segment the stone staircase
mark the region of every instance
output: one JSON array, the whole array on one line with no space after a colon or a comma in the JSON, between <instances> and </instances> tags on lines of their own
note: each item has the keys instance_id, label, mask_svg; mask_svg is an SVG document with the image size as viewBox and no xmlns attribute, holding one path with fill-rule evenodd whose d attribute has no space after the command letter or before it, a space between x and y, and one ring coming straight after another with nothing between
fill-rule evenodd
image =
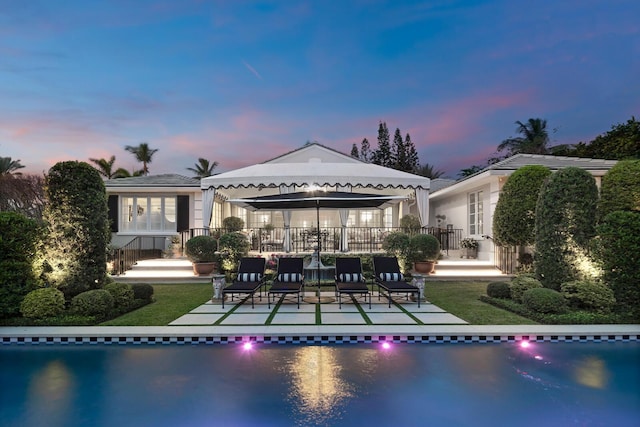
<instances>
[{"instance_id":1,"label":"stone staircase","mask_svg":"<svg viewBox=\"0 0 640 427\"><path fill-rule=\"evenodd\" d=\"M491 263L493 262L477 260L440 260L436 266L435 273L430 275L428 280L477 280L490 281L509 280L512 276L504 274Z\"/></svg>"},{"instance_id":2,"label":"stone staircase","mask_svg":"<svg viewBox=\"0 0 640 427\"><path fill-rule=\"evenodd\" d=\"M173 258L167 259L161 258L159 259L141 260L130 270L119 276L112 276L115 281L129 283L139 282L152 283L211 283L213 276L194 276L191 262L185 258ZM438 261L435 273L430 275L427 280L479 280L486 281L509 280L512 276L503 274L488 261L470 260L445 260Z\"/></svg>"},{"instance_id":3,"label":"stone staircase","mask_svg":"<svg viewBox=\"0 0 640 427\"><path fill-rule=\"evenodd\" d=\"M212 280L212 276L194 276L192 264L187 258L171 258L167 259L161 258L157 259L140 260L129 270L120 276L111 276L116 282L135 283L135 282L156 283L210 283Z\"/></svg>"}]
</instances>

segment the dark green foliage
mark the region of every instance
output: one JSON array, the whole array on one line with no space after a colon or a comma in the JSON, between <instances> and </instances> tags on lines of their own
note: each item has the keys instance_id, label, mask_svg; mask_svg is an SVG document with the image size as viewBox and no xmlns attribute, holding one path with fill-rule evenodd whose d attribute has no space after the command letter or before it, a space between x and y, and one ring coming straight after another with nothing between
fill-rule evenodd
<instances>
[{"instance_id":1,"label":"dark green foliage","mask_svg":"<svg viewBox=\"0 0 640 427\"><path fill-rule=\"evenodd\" d=\"M42 230L35 221L13 212L0 212L0 317L13 316L19 314L20 304L25 295L36 287L36 279L32 267L37 241Z\"/></svg>"},{"instance_id":2,"label":"dark green foliage","mask_svg":"<svg viewBox=\"0 0 640 427\"><path fill-rule=\"evenodd\" d=\"M410 236L402 232L396 231L388 234L385 237L382 244L382 249L390 256L395 256L398 260L401 270L406 271L409 267L407 258L409 253L410 243Z\"/></svg>"},{"instance_id":3,"label":"dark green foliage","mask_svg":"<svg viewBox=\"0 0 640 427\"><path fill-rule=\"evenodd\" d=\"M547 288L532 288L523 293L522 300L523 304L529 309L536 312L543 313L557 314L565 312L567 308L566 300L560 292Z\"/></svg>"},{"instance_id":4,"label":"dark green foliage","mask_svg":"<svg viewBox=\"0 0 640 427\"><path fill-rule=\"evenodd\" d=\"M617 304L616 311L627 311L633 314L636 318L640 318L640 213L618 211L605 216L603 223L598 227L599 237L597 254L604 271L604 280L613 290Z\"/></svg>"},{"instance_id":5,"label":"dark green foliage","mask_svg":"<svg viewBox=\"0 0 640 427\"><path fill-rule=\"evenodd\" d=\"M218 260L216 253L219 247L218 242L214 237L202 235L204 236L197 236L190 239L185 243L185 254L191 262L213 262Z\"/></svg>"},{"instance_id":6,"label":"dark green foliage","mask_svg":"<svg viewBox=\"0 0 640 427\"><path fill-rule=\"evenodd\" d=\"M99 319L106 319L111 315L114 309L114 300L110 292L104 289L96 289L84 292L75 296L71 301L70 311L74 314L82 316L93 316Z\"/></svg>"},{"instance_id":7,"label":"dark green foliage","mask_svg":"<svg viewBox=\"0 0 640 427\"><path fill-rule=\"evenodd\" d=\"M535 217L536 206L542 184L551 175L551 171L545 167L537 165L523 166L513 173L505 184L496 206L493 222L494 239L496 244L503 246L523 246L532 245L535 240Z\"/></svg>"},{"instance_id":8,"label":"dark green foliage","mask_svg":"<svg viewBox=\"0 0 640 427\"><path fill-rule=\"evenodd\" d=\"M60 291L54 288L48 287L50 288L42 288L29 292L25 297L20 306L20 311L25 318L36 319L42 319L50 317L55 317L61 315L65 309L65 301L64 294Z\"/></svg>"},{"instance_id":9,"label":"dark green foliage","mask_svg":"<svg viewBox=\"0 0 640 427\"><path fill-rule=\"evenodd\" d=\"M598 205L598 218L601 220L610 213L616 211L631 211L640 212L640 160L628 160L619 162L605 174L602 180L600 199Z\"/></svg>"},{"instance_id":10,"label":"dark green foliage","mask_svg":"<svg viewBox=\"0 0 640 427\"><path fill-rule=\"evenodd\" d=\"M561 284L561 292L572 308L593 311L603 314L609 313L615 304L615 300L613 291L603 283L590 280L585 280L581 281L574 281Z\"/></svg>"},{"instance_id":11,"label":"dark green foliage","mask_svg":"<svg viewBox=\"0 0 640 427\"><path fill-rule=\"evenodd\" d=\"M510 286L511 299L521 304L523 295L528 290L536 288L541 288L543 287L542 283L538 280L531 276L526 274L522 274L513 278L511 281Z\"/></svg>"},{"instance_id":12,"label":"dark green foliage","mask_svg":"<svg viewBox=\"0 0 640 427\"><path fill-rule=\"evenodd\" d=\"M589 242L595 235L595 222L598 193L594 178L585 170L573 167L562 169L554 174L543 184L536 208L536 231L534 268L536 275L545 286L559 291L561 283L588 277L588 272L581 269L589 260Z\"/></svg>"},{"instance_id":13,"label":"dark green foliage","mask_svg":"<svg viewBox=\"0 0 640 427\"><path fill-rule=\"evenodd\" d=\"M632 319L631 317L613 313L604 315L598 313L583 311L569 311L559 314L547 314L533 311L521 304L508 299L493 298L481 295L479 300L509 311L543 324L611 324L638 323L637 319Z\"/></svg>"},{"instance_id":14,"label":"dark green foliage","mask_svg":"<svg viewBox=\"0 0 640 427\"><path fill-rule=\"evenodd\" d=\"M510 287L508 282L502 281L492 282L487 285L487 289L486 291L488 296L494 298L511 298L511 292Z\"/></svg>"},{"instance_id":15,"label":"dark green foliage","mask_svg":"<svg viewBox=\"0 0 640 427\"><path fill-rule=\"evenodd\" d=\"M108 291L113 298L114 304L116 311L122 313L127 311L133 302L134 298L134 293L132 288L129 284L123 283L113 282L105 285L104 289Z\"/></svg>"},{"instance_id":16,"label":"dark green foliage","mask_svg":"<svg viewBox=\"0 0 640 427\"><path fill-rule=\"evenodd\" d=\"M386 122L380 122L378 132L378 148L373 151L371 161L372 163L387 167L392 167L395 162L393 158L391 147L389 132L387 127Z\"/></svg>"},{"instance_id":17,"label":"dark green foliage","mask_svg":"<svg viewBox=\"0 0 640 427\"><path fill-rule=\"evenodd\" d=\"M143 300L148 302L152 301L154 293L154 289L152 285L145 283L132 283L131 287L133 291L135 301L136 300Z\"/></svg>"},{"instance_id":18,"label":"dark green foliage","mask_svg":"<svg viewBox=\"0 0 640 427\"><path fill-rule=\"evenodd\" d=\"M597 137L588 144L581 143L576 147L574 155L581 157L586 157L606 159L619 159L640 158L640 122L634 116L625 123L621 123L613 126L611 130Z\"/></svg>"},{"instance_id":19,"label":"dark green foliage","mask_svg":"<svg viewBox=\"0 0 640 427\"><path fill-rule=\"evenodd\" d=\"M435 261L439 258L440 252L440 242L435 236L428 234L417 234L411 238L409 244L408 260L411 262Z\"/></svg>"},{"instance_id":20,"label":"dark green foliage","mask_svg":"<svg viewBox=\"0 0 640 427\"><path fill-rule=\"evenodd\" d=\"M58 163L51 168L47 177L45 193L48 200L43 216L48 228L48 236L41 249L41 259L37 266L46 282L64 292L67 299L87 290L100 288L106 283L106 254L110 236L109 223L107 211L107 200L104 183L96 169L83 162L69 161Z\"/></svg>"},{"instance_id":21,"label":"dark green foliage","mask_svg":"<svg viewBox=\"0 0 640 427\"><path fill-rule=\"evenodd\" d=\"M222 224L224 229L228 232L242 231L244 227L244 222L241 218L233 216L228 217L224 218Z\"/></svg>"},{"instance_id":22,"label":"dark green foliage","mask_svg":"<svg viewBox=\"0 0 640 427\"><path fill-rule=\"evenodd\" d=\"M239 263L240 259L248 254L250 248L250 244L246 236L239 232L233 232L221 236L219 242L219 251L223 254L222 267L224 271L236 271Z\"/></svg>"},{"instance_id":23,"label":"dark green foliage","mask_svg":"<svg viewBox=\"0 0 640 427\"><path fill-rule=\"evenodd\" d=\"M401 229L406 233L415 233L420 230L422 226L419 218L414 215L409 214L402 217L399 224Z\"/></svg>"}]
</instances>

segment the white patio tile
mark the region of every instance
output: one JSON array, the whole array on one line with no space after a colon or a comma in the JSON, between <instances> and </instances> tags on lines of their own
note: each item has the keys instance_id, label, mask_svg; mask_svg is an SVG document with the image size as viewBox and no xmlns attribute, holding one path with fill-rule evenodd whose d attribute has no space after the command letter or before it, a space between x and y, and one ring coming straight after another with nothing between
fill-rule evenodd
<instances>
[{"instance_id":1,"label":"white patio tile","mask_svg":"<svg viewBox=\"0 0 640 427\"><path fill-rule=\"evenodd\" d=\"M177 325L212 325L225 314L222 313L212 313L208 314L186 314L168 324L172 326Z\"/></svg>"},{"instance_id":2,"label":"white patio tile","mask_svg":"<svg viewBox=\"0 0 640 427\"><path fill-rule=\"evenodd\" d=\"M225 303L225 308L223 309L220 303L213 304L207 303L195 308L189 312L192 314L217 313L226 313L233 308L234 305L229 304Z\"/></svg>"},{"instance_id":3,"label":"white patio tile","mask_svg":"<svg viewBox=\"0 0 640 427\"><path fill-rule=\"evenodd\" d=\"M291 313L278 311L271 323L272 324L281 324L298 325L300 324L311 325L315 324L315 312L311 313L299 312L300 313L293 312Z\"/></svg>"},{"instance_id":4,"label":"white patio tile","mask_svg":"<svg viewBox=\"0 0 640 427\"><path fill-rule=\"evenodd\" d=\"M321 320L321 324L366 324L365 320L360 313L348 313L322 313Z\"/></svg>"},{"instance_id":5,"label":"white patio tile","mask_svg":"<svg viewBox=\"0 0 640 427\"><path fill-rule=\"evenodd\" d=\"M263 313L256 312L258 313L248 312L250 313L242 313L236 314L235 312L219 323L222 325L264 325L266 321L271 314L267 312Z\"/></svg>"},{"instance_id":6,"label":"white patio tile","mask_svg":"<svg viewBox=\"0 0 640 427\"><path fill-rule=\"evenodd\" d=\"M422 303L419 309L417 305L409 310L412 313L446 313L446 311L437 306L430 303Z\"/></svg>"},{"instance_id":7,"label":"white patio tile","mask_svg":"<svg viewBox=\"0 0 640 427\"><path fill-rule=\"evenodd\" d=\"M299 309L297 305L298 304L286 302L280 305L278 309L278 313L315 313L316 309L316 304L311 304L301 301ZM272 304L272 311L274 307Z\"/></svg>"},{"instance_id":8,"label":"white patio tile","mask_svg":"<svg viewBox=\"0 0 640 427\"><path fill-rule=\"evenodd\" d=\"M371 312L366 314L374 324L408 324L413 325L418 324L413 319L404 313L377 313Z\"/></svg>"},{"instance_id":9,"label":"white patio tile","mask_svg":"<svg viewBox=\"0 0 640 427\"><path fill-rule=\"evenodd\" d=\"M417 318L421 321L426 324L467 324L467 322L451 314L445 312L441 313L419 313L413 312L413 316Z\"/></svg>"}]
</instances>

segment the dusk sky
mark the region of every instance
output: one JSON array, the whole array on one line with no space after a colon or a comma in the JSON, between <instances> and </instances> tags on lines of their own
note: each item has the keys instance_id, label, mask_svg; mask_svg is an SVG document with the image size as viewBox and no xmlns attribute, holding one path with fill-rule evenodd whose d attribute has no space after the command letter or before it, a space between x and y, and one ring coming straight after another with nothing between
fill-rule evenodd
<instances>
[{"instance_id":1,"label":"dusk sky","mask_svg":"<svg viewBox=\"0 0 640 427\"><path fill-rule=\"evenodd\" d=\"M640 0L364 1L335 0L283 1L130 1L0 0L0 156L19 159L28 173L43 173L58 161L116 157L115 167L142 168L123 147L146 142L158 150L149 166L151 174L176 173L187 175L200 156L219 163L218 173L261 162L315 141L347 154L366 137L375 149L379 122L385 121L392 136L396 128L410 134L421 159L455 178L460 168L484 163L502 140L516 135L514 121L538 117L547 119L552 144L586 142L640 113Z\"/></svg>"}]
</instances>

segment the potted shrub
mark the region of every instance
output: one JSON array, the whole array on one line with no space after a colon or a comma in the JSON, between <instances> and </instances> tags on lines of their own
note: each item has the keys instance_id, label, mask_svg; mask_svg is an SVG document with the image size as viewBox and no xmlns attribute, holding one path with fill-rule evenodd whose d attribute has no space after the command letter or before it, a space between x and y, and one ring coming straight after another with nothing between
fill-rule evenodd
<instances>
[{"instance_id":1,"label":"potted shrub","mask_svg":"<svg viewBox=\"0 0 640 427\"><path fill-rule=\"evenodd\" d=\"M189 260L193 263L194 273L199 276L212 274L217 268L218 254L217 256L218 242L214 237L202 235L194 237L188 240L185 245L185 253Z\"/></svg>"},{"instance_id":2,"label":"potted shrub","mask_svg":"<svg viewBox=\"0 0 640 427\"><path fill-rule=\"evenodd\" d=\"M477 256L477 250L479 246L479 242L477 240L470 238L465 238L460 241L460 246L462 249L462 253L461 257L466 256L467 260L472 258L475 259Z\"/></svg>"},{"instance_id":3,"label":"potted shrub","mask_svg":"<svg viewBox=\"0 0 640 427\"><path fill-rule=\"evenodd\" d=\"M424 273L429 274L435 272L435 264L440 254L440 242L435 236L428 234L418 234L410 238L408 254L408 261L414 263L414 270L419 273Z\"/></svg>"}]
</instances>

